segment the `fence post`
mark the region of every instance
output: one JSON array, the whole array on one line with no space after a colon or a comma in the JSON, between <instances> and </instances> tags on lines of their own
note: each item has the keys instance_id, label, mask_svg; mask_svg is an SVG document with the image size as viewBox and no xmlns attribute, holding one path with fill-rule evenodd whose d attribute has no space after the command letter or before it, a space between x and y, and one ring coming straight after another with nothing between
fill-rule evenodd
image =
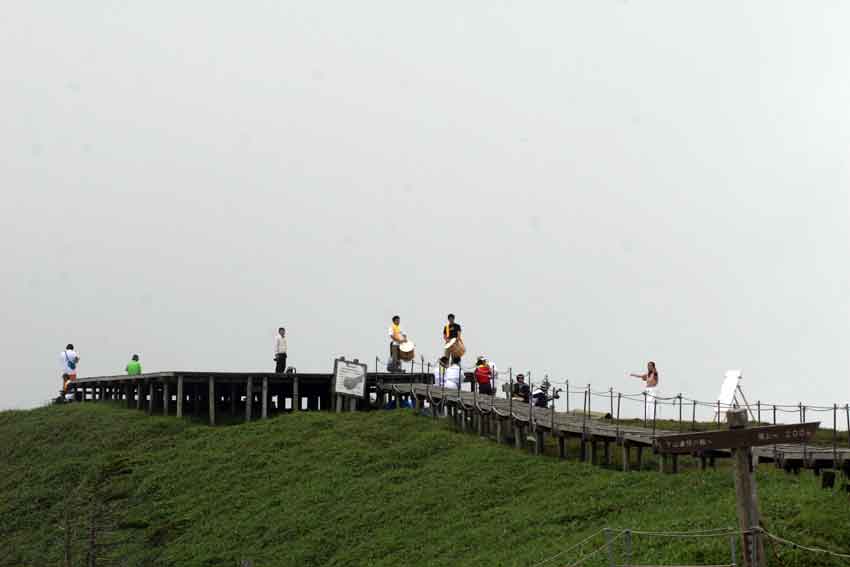
<instances>
[{"instance_id":1,"label":"fence post","mask_svg":"<svg viewBox=\"0 0 850 567\"><path fill-rule=\"evenodd\" d=\"M655 437L656 433L656 424L657 408L658 402L657 398L654 398L653 409L653 420L652 424L653 438Z\"/></svg>"},{"instance_id":2,"label":"fence post","mask_svg":"<svg viewBox=\"0 0 850 567\"><path fill-rule=\"evenodd\" d=\"M773 425L776 425L776 406L774 403L773 408Z\"/></svg>"},{"instance_id":3,"label":"fence post","mask_svg":"<svg viewBox=\"0 0 850 567\"><path fill-rule=\"evenodd\" d=\"M850 404L846 404L845 408L846 410L847 419L848 437L848 447L850 447Z\"/></svg>"},{"instance_id":4,"label":"fence post","mask_svg":"<svg viewBox=\"0 0 850 567\"><path fill-rule=\"evenodd\" d=\"M570 395L569 384L569 380L565 380L566 401L566 412L569 413L570 411Z\"/></svg>"},{"instance_id":5,"label":"fence post","mask_svg":"<svg viewBox=\"0 0 850 567\"><path fill-rule=\"evenodd\" d=\"M614 412L613 397L613 387L609 387L610 407L610 413L613 417Z\"/></svg>"},{"instance_id":6,"label":"fence post","mask_svg":"<svg viewBox=\"0 0 850 567\"><path fill-rule=\"evenodd\" d=\"M683 429L682 412L682 394L680 393L678 394L679 408L679 429L680 433Z\"/></svg>"},{"instance_id":7,"label":"fence post","mask_svg":"<svg viewBox=\"0 0 850 567\"><path fill-rule=\"evenodd\" d=\"M619 438L620 439L619 435L620 431L619 432L620 426L620 412L622 392L618 392L617 402L616 425L616 437L619 442Z\"/></svg>"},{"instance_id":8,"label":"fence post","mask_svg":"<svg viewBox=\"0 0 850 567\"><path fill-rule=\"evenodd\" d=\"M606 545L608 558L608 562L610 567L615 567L613 544L612 535L612 531L608 528L604 528L604 534Z\"/></svg>"},{"instance_id":9,"label":"fence post","mask_svg":"<svg viewBox=\"0 0 850 567\"><path fill-rule=\"evenodd\" d=\"M730 538L731 563L732 566L737 565L736 539L736 535L732 535Z\"/></svg>"},{"instance_id":10,"label":"fence post","mask_svg":"<svg viewBox=\"0 0 850 567\"><path fill-rule=\"evenodd\" d=\"M696 400L693 400L692 415L692 426L691 430L694 431L696 430L695 423L695 419L696 407L697 403Z\"/></svg>"},{"instance_id":11,"label":"fence post","mask_svg":"<svg viewBox=\"0 0 850 567\"><path fill-rule=\"evenodd\" d=\"M647 394L645 390L642 394L643 394L644 402L644 427L646 427L647 421Z\"/></svg>"},{"instance_id":12,"label":"fence post","mask_svg":"<svg viewBox=\"0 0 850 567\"><path fill-rule=\"evenodd\" d=\"M837 469L839 465L838 461L837 452L837 404L834 404L833 411L833 467ZM848 435L850 435L850 431L848 431Z\"/></svg>"},{"instance_id":13,"label":"fence post","mask_svg":"<svg viewBox=\"0 0 850 567\"><path fill-rule=\"evenodd\" d=\"M761 413L760 400L758 400L757 403L757 421L760 425L761 421Z\"/></svg>"}]
</instances>

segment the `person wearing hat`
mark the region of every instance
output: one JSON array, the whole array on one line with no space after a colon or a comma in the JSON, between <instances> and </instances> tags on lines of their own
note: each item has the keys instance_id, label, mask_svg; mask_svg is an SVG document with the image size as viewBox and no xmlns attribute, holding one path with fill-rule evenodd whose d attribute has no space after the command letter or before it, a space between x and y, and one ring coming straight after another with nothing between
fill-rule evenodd
<instances>
[{"instance_id":1,"label":"person wearing hat","mask_svg":"<svg viewBox=\"0 0 850 567\"><path fill-rule=\"evenodd\" d=\"M493 395L492 382L492 370L484 356L483 355L478 357L474 374L479 394L489 395Z\"/></svg>"}]
</instances>

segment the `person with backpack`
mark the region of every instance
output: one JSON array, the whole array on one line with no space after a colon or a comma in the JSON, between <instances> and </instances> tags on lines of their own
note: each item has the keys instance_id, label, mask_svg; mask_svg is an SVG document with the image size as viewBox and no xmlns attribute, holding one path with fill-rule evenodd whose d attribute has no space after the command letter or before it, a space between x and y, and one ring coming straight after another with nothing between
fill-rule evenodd
<instances>
[{"instance_id":1,"label":"person with backpack","mask_svg":"<svg viewBox=\"0 0 850 567\"><path fill-rule=\"evenodd\" d=\"M74 345L69 343L61 355L61 360L63 379L63 393L67 393L68 388L71 383L76 381L77 377L77 368L80 360L79 356L75 350ZM64 375L67 375L67 380L65 380Z\"/></svg>"},{"instance_id":2,"label":"person with backpack","mask_svg":"<svg viewBox=\"0 0 850 567\"><path fill-rule=\"evenodd\" d=\"M478 356L474 375L479 394L488 395L492 395L492 370L485 357L483 356Z\"/></svg>"}]
</instances>

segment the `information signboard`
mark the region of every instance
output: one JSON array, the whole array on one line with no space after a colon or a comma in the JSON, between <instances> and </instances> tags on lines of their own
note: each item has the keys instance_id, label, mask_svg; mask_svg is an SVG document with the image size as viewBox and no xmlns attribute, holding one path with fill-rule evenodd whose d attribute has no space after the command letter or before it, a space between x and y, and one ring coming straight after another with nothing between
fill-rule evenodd
<instances>
[{"instance_id":1,"label":"information signboard","mask_svg":"<svg viewBox=\"0 0 850 567\"><path fill-rule=\"evenodd\" d=\"M717 449L727 449L778 444L805 443L811 440L818 428L820 422L811 422L807 423L723 430L663 436L656 438L655 447L658 452L665 453L692 453L704 450Z\"/></svg>"},{"instance_id":2,"label":"information signboard","mask_svg":"<svg viewBox=\"0 0 850 567\"><path fill-rule=\"evenodd\" d=\"M348 361L343 358L339 358L334 361L334 394L364 398L365 393L367 370L367 365L356 360Z\"/></svg>"}]
</instances>

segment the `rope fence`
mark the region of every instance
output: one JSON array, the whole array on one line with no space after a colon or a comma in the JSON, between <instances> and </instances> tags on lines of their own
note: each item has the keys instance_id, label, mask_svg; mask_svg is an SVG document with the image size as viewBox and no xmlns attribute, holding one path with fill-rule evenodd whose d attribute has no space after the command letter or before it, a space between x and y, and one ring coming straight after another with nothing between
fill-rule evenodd
<instances>
[{"instance_id":1,"label":"rope fence","mask_svg":"<svg viewBox=\"0 0 850 567\"><path fill-rule=\"evenodd\" d=\"M596 556L604 550L607 550L609 565L621 564L616 560L621 556L627 564L631 564L633 552L633 536L680 539L726 538L729 543L728 558L732 561L721 565L726 566L739 565L737 543L740 537L748 541L755 561L755 538L766 538L799 551L842 559L850 559L850 553L830 550L801 544L776 535L760 527L745 530L729 527L687 531L670 531L640 530L605 527L567 548L532 565L532 567L539 567L550 564L555 560L562 559L556 564L568 567L575 567L584 563ZM604 543L586 552L580 552L586 545L601 535L604 536ZM623 539L623 549L618 553L613 543ZM570 563L563 563L565 556L572 552L578 553L576 557L569 559Z\"/></svg>"},{"instance_id":2,"label":"rope fence","mask_svg":"<svg viewBox=\"0 0 850 567\"><path fill-rule=\"evenodd\" d=\"M570 387L570 380L550 380L548 375L543 375L553 389L559 388L559 395L553 398L551 407L559 411L578 414L580 408L572 406L575 396L582 396L581 414L591 414L595 411L610 415L612 419L642 419L645 427L654 426L659 419L678 422L680 431L684 431L688 416L691 430L695 430L697 423L713 422L720 425L726 410L743 406L737 403L723 403L718 400L712 401L699 400L679 393L671 396L660 396L643 392L622 392L610 388L606 390L595 390L590 383L581 388ZM827 416L832 412L832 428L836 436L838 431L850 431L850 403L835 403L831 405L819 405L764 402L758 400L749 406L755 422L776 424L792 422L804 423L810 417L819 418L818 413ZM494 373L493 390L498 396L501 387L507 397L513 387L515 374L512 367L507 367L508 380L504 380L505 371ZM416 374L431 375L437 365L425 362L426 358L422 355L419 360L402 363L402 371ZM389 367L389 363L375 356L375 371ZM541 384L531 382L531 371L525 371L526 383L532 391ZM471 372L475 367L461 366L462 372ZM594 404L592 400L605 401L601 406ZM459 390L464 388L463 375ZM850 435L846 444L850 448ZM796 419L787 419L794 414Z\"/></svg>"}]
</instances>

